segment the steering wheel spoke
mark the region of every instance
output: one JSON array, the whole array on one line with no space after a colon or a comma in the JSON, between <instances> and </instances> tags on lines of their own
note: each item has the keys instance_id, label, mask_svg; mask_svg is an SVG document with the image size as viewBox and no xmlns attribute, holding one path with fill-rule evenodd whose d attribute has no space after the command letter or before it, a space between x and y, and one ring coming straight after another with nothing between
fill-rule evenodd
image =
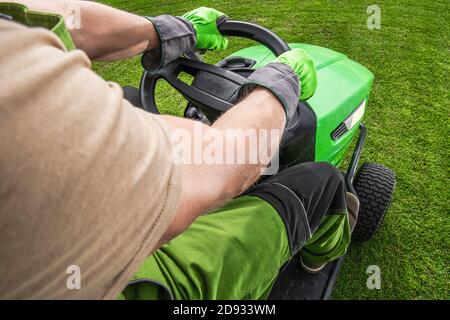
<instances>
[{"instance_id":1,"label":"steering wheel spoke","mask_svg":"<svg viewBox=\"0 0 450 320\"><path fill-rule=\"evenodd\" d=\"M155 91L157 81L161 79L165 80L189 101L196 106L200 108L210 121L233 106L237 93L245 80L243 76L219 66L204 63L198 55L194 52L190 52L161 68L157 70L145 70L141 79L140 90L141 103L144 109L153 113L159 113L155 101ZM220 25L219 30L224 36L238 36L254 40L259 42L267 47L277 56L289 50L288 46L284 41L271 31L258 25L245 22L235 21L228 21ZM181 72L187 73L195 78L191 85L184 82L178 77ZM147 69L143 60L144 69Z\"/></svg>"}]
</instances>

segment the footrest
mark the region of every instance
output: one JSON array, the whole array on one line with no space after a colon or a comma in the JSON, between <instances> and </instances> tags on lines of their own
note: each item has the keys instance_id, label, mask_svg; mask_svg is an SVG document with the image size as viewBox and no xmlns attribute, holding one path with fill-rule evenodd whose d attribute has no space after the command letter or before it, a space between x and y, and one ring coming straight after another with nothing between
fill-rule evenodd
<instances>
[{"instance_id":1,"label":"footrest","mask_svg":"<svg viewBox=\"0 0 450 320\"><path fill-rule=\"evenodd\" d=\"M335 283L338 274L344 258L342 257L333 262L326 265L323 270L315 274L312 274L305 271L300 267L299 254L288 263L280 273L268 297L269 300L324 300L329 298Z\"/></svg>"}]
</instances>

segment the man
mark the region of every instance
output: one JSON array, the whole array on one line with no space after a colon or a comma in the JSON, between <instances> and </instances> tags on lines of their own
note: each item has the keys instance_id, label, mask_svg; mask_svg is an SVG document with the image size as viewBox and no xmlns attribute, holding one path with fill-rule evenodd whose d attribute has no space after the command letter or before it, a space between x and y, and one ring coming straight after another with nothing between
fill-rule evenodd
<instances>
[{"instance_id":1,"label":"man","mask_svg":"<svg viewBox=\"0 0 450 320\"><path fill-rule=\"evenodd\" d=\"M345 199L345 188L341 174L329 164L308 164L292 167L252 187L267 162L236 164L175 164L170 158L173 150L172 133L181 128L193 135L197 122L170 116L150 114L130 104L117 84L105 81L90 70L90 59L117 61L142 53L159 67L194 49L225 49L227 41L216 28L227 17L214 9L200 8L179 17L167 15L145 18L96 3L81 1L22 1L0 3L0 156L0 254L0 297L5 298L83 298L96 299L173 297L179 299L253 299L266 297L281 267L295 254L301 254L304 268L312 272L320 270L324 264L344 254L349 242L350 228ZM282 130L295 112L299 98L307 100L314 92L318 82L312 59L303 51L298 49L283 54L272 63L255 71L240 90L240 102L209 126L202 125L202 134L223 136L227 145L226 129ZM81 20L66 30L62 17L72 19L67 12L76 12ZM278 148L279 140L270 142L266 150L272 156Z\"/></svg>"}]
</instances>

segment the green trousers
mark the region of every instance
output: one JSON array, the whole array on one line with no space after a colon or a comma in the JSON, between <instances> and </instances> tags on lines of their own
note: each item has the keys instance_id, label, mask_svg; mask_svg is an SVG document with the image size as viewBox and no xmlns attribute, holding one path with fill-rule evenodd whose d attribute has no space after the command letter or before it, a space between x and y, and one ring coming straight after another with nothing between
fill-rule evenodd
<instances>
[{"instance_id":1,"label":"green trousers","mask_svg":"<svg viewBox=\"0 0 450 320\"><path fill-rule=\"evenodd\" d=\"M259 197L248 195L237 198L223 207L207 215L202 216L185 232L165 245L148 257L129 285L120 296L121 299L156 299L166 297L161 294L161 288L166 286L175 299L266 299L278 275L280 269L295 253L289 244L287 229L279 213L271 204ZM346 211L335 213L323 216L317 228L299 252L309 260L318 263L331 261L344 254L350 241L348 216ZM139 281L143 279L151 279L151 282Z\"/></svg>"}]
</instances>

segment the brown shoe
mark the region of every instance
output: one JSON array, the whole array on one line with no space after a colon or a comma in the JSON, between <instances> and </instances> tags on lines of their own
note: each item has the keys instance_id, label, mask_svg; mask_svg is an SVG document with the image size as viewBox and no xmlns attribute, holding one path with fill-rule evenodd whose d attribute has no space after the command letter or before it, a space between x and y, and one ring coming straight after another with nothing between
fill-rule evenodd
<instances>
[{"instance_id":1,"label":"brown shoe","mask_svg":"<svg viewBox=\"0 0 450 320\"><path fill-rule=\"evenodd\" d=\"M318 273L328 264L326 263L315 265L309 262L305 261L304 260L301 254L300 255L300 264L303 270L304 270L309 273L313 274Z\"/></svg>"},{"instance_id":2,"label":"brown shoe","mask_svg":"<svg viewBox=\"0 0 450 320\"><path fill-rule=\"evenodd\" d=\"M352 233L356 225L359 211L360 203L358 198L353 193L347 192L346 195L346 202L349 219L350 229Z\"/></svg>"},{"instance_id":3,"label":"brown shoe","mask_svg":"<svg viewBox=\"0 0 450 320\"><path fill-rule=\"evenodd\" d=\"M352 233L356 225L359 211L360 204L359 200L353 193L347 192L346 195L346 204L348 213L350 228L350 230ZM317 273L321 271L327 264L327 263L316 265L303 260L303 258L300 253L300 265L306 272L311 273Z\"/></svg>"}]
</instances>

